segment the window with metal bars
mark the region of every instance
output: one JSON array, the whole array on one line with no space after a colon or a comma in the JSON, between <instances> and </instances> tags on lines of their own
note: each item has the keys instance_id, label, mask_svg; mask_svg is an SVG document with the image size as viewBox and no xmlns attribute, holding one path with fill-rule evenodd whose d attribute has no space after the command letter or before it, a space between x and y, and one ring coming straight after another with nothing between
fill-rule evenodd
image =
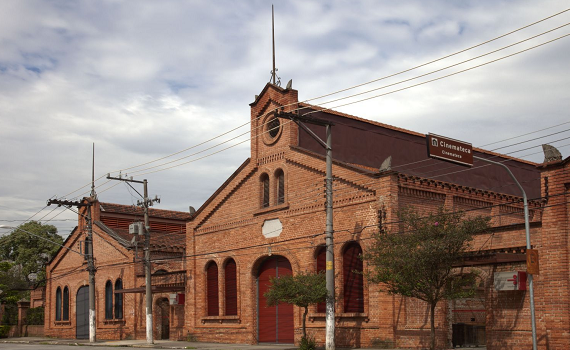
<instances>
[{"instance_id":1,"label":"window with metal bars","mask_svg":"<svg viewBox=\"0 0 570 350\"><path fill-rule=\"evenodd\" d=\"M69 319L69 291L68 287L65 287L63 291L62 308L62 320L64 321L68 321Z\"/></svg>"},{"instance_id":2,"label":"window with metal bars","mask_svg":"<svg viewBox=\"0 0 570 350\"><path fill-rule=\"evenodd\" d=\"M105 319L113 319L113 285L111 281L107 281L105 287Z\"/></svg>"},{"instance_id":3,"label":"window with metal bars","mask_svg":"<svg viewBox=\"0 0 570 350\"><path fill-rule=\"evenodd\" d=\"M277 191L276 189L277 196L276 203L279 204L283 204L285 201L285 189L284 187L285 183L284 178L284 174L283 170L279 169L278 169L275 174L277 186Z\"/></svg>"},{"instance_id":4,"label":"window with metal bars","mask_svg":"<svg viewBox=\"0 0 570 350\"><path fill-rule=\"evenodd\" d=\"M262 208L264 208L269 207L270 201L270 196L269 198L270 192L269 181L269 177L266 173L261 176L262 190Z\"/></svg>"},{"instance_id":5,"label":"window with metal bars","mask_svg":"<svg viewBox=\"0 0 570 350\"><path fill-rule=\"evenodd\" d=\"M123 294L121 293L115 293L114 318L117 319L122 319L123 317ZM115 285L115 291L124 289L123 288L122 281L120 278L116 280Z\"/></svg>"},{"instance_id":6,"label":"window with metal bars","mask_svg":"<svg viewBox=\"0 0 570 350\"><path fill-rule=\"evenodd\" d=\"M55 316L55 320L57 321L61 321L61 316L62 296L62 291L60 287L59 286L56 290Z\"/></svg>"}]
</instances>

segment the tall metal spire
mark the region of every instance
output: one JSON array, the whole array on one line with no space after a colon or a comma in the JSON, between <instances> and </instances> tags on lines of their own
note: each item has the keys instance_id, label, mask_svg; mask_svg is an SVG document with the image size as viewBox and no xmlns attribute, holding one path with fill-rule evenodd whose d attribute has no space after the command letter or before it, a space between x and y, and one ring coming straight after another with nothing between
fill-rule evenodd
<instances>
[{"instance_id":1,"label":"tall metal spire","mask_svg":"<svg viewBox=\"0 0 570 350\"><path fill-rule=\"evenodd\" d=\"M273 62L272 79L272 83L275 84L276 82L276 73L275 54L275 44L274 25L274 7L272 3L272 30L273 56Z\"/></svg>"},{"instance_id":2,"label":"tall metal spire","mask_svg":"<svg viewBox=\"0 0 570 350\"><path fill-rule=\"evenodd\" d=\"M96 197L95 187L94 168L94 144L93 142L92 159L92 178L91 191L90 195L92 199L95 199Z\"/></svg>"},{"instance_id":3,"label":"tall metal spire","mask_svg":"<svg viewBox=\"0 0 570 350\"><path fill-rule=\"evenodd\" d=\"M272 4L272 33L273 53L273 68L271 72L271 77L270 81L272 84L280 86L280 79L276 74L277 70L275 62L275 45L274 24L274 7Z\"/></svg>"}]
</instances>

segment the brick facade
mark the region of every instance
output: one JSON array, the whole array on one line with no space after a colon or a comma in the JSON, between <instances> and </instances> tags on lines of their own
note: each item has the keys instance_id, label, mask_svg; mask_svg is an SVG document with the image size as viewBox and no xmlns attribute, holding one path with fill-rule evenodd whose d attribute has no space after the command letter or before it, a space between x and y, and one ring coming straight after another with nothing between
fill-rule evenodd
<instances>
[{"instance_id":1,"label":"brick facade","mask_svg":"<svg viewBox=\"0 0 570 350\"><path fill-rule=\"evenodd\" d=\"M444 348L454 341L486 343L488 349L515 349L531 347L529 291L496 291L492 285L495 272L525 270L525 234L523 210L520 193L500 169L489 167L470 170L434 161L418 165L425 160L424 135L332 111L321 111L313 115L333 122L333 169L334 245L337 300L336 305L336 346L364 347L390 344L404 348L421 348L429 345L428 305L418 300L389 295L364 278L361 290L351 294L350 271L346 266L350 251L361 249L366 252L381 220L391 232L400 231L397 214L402 207L412 206L427 214L441 207L464 211L467 216L482 215L491 217L492 231L475 236L471 253L461 268L479 271L478 290L473 298L438 303L436 311L437 347ZM292 321L260 303L258 278L272 260L286 261L294 274L304 271L317 271L317 258L325 240L324 150L300 127L287 119L274 120L273 110L292 111L299 107L315 112L317 107L298 102L297 91L268 84L251 105L251 155L193 216L154 217L156 237L176 231L174 225L185 226L177 237L185 237L184 244L156 245L152 270L171 271L182 279L185 290L185 305L169 307L170 337L177 339L188 337L201 341L256 344L265 330L258 320L269 312L275 312L277 332L293 326L295 343L301 338L302 310L294 306ZM570 313L568 218L569 160L539 165L476 149L478 156L505 159L530 196L529 205L531 243L540 253L541 270L534 280L539 349L567 349L570 342ZM124 319L105 321L104 289L106 281L122 278L125 290L145 285L141 265L135 263L136 251L122 231L136 216L125 206L101 204L107 211L95 207L95 245L97 270L97 329L99 338L144 338L144 293L125 293ZM84 257L62 250L48 267L48 285L46 289L46 335L75 338L74 298L79 287L87 284ZM314 305L308 313L307 332L321 344L325 341L325 315ZM55 321L55 289L65 286L70 290L70 321ZM64 245L77 251L85 233L85 225L80 218L80 225ZM391 169L380 172L376 169L389 154L394 156ZM356 309L345 310L345 295L357 295ZM169 295L154 294L156 321L164 310L157 301ZM237 303L227 295L226 288L236 286ZM180 286L180 279L174 281L162 276L164 284ZM315 126L315 132L322 137L324 129ZM156 338L164 330L155 328Z\"/></svg>"},{"instance_id":2,"label":"brick facade","mask_svg":"<svg viewBox=\"0 0 570 350\"><path fill-rule=\"evenodd\" d=\"M464 268L477 268L480 276L479 288L474 298L439 303L436 312L437 342L439 347L448 346L459 326L476 333L474 338L491 349L527 347L531 344L528 291L498 292L493 289L493 273L502 271L525 270L524 254L525 248L524 218L520 194L514 185L505 186L503 169L478 170L455 176L456 182L443 181L451 176L423 176L409 166L380 173L365 162L372 157L360 160L344 151L337 158L333 145L335 265L337 297L336 310L336 345L361 347L385 344L415 348L426 347L429 343L428 307L422 301L383 294L379 287L364 280L364 312L350 313L344 311L343 254L347 246L356 242L365 252L381 215L385 223L395 222L399 208L412 206L428 213L443 205L447 209L465 211L467 216L482 215L492 217L493 232L476 235L472 253L489 258L483 262L469 262ZM324 151L305 139L308 135L288 119L280 119L280 131L271 135L267 126L273 116L269 113L276 108L286 111L308 106L297 101L297 92L268 84L251 107L252 133L251 156L213 195L199 210L187 227L187 246L193 249L187 263L192 280L188 280L185 329L200 341L243 343L258 343L261 326L258 321L265 305L259 305L258 286L259 267L272 256L282 256L290 262L294 274L303 271L316 271L316 255L324 240L325 216L324 180L325 172ZM540 348L566 349L568 342L568 256L566 195L551 198L546 202L536 196L540 191L539 177L550 176L550 192L565 193L568 179L556 174L564 173L567 165L554 165L541 169L529 162L509 158L509 164L519 178L525 178L524 189L535 196L529 202L532 244L541 251L541 274L535 277L535 295ZM405 140L416 147L423 142L423 135L334 112L320 112L319 117L346 126L348 121L366 124L360 133L371 132ZM224 315L224 264L231 259L237 264L238 315ZM218 288L219 315L208 317L207 265L213 263L218 266ZM310 309L307 328L320 344L324 343L324 316L315 306ZM277 220L283 225L279 235L263 236L263 225ZM284 173L285 191L283 204L277 201L278 186L275 174ZM300 339L302 317L300 309L294 308L295 342ZM502 253L515 257L512 262L490 262ZM263 182L269 177L269 205L265 205ZM389 153L390 139L375 147ZM479 156L498 156L477 149ZM333 139L347 137L337 134L333 126ZM354 143L367 138L355 138L344 141ZM424 150L419 159L407 159L410 163L426 157ZM399 225L389 225L392 231L400 230ZM550 300L550 295L557 295L556 303ZM316 134L324 136L322 127ZM335 147L352 147L341 143Z\"/></svg>"},{"instance_id":3,"label":"brick facade","mask_svg":"<svg viewBox=\"0 0 570 350\"><path fill-rule=\"evenodd\" d=\"M96 335L98 339L125 339L146 338L145 295L140 291L145 284L144 272L142 262L143 237L135 237L136 241L130 241L134 236L128 234L128 225L133 222L142 221L142 209L95 201L92 209L93 221L93 248L96 271L95 279L96 305ZM47 266L47 278L45 310L45 335L62 338L76 338L78 319L77 314L78 292L80 288L88 286L89 280L86 258L79 253L84 253L87 226L83 216L87 213L84 209L79 217L79 225L65 241L64 246ZM183 289L186 274L183 258L185 254L185 223L190 217L190 213L184 213L150 209L152 274L153 286L178 285ZM170 297L170 292L153 293L153 301L154 334L157 339L164 337L162 333L162 322L168 322L171 339L182 339L183 307L179 305L169 305L163 318L165 311L158 306ZM64 314L56 315L56 303L58 287L63 295L67 287L68 299L63 298L62 304L68 300L69 310L68 318ZM117 280L121 281L124 290L132 290L121 294L123 299L122 316L117 317L115 309L115 290ZM106 314L106 283L111 282L112 290L113 308L110 314Z\"/></svg>"}]
</instances>

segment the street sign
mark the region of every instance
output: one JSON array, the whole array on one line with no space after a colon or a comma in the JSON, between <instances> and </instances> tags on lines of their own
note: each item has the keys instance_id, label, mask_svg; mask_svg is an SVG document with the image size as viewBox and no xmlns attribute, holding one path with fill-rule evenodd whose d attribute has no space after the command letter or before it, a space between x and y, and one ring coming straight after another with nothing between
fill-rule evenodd
<instances>
[{"instance_id":1,"label":"street sign","mask_svg":"<svg viewBox=\"0 0 570 350\"><path fill-rule=\"evenodd\" d=\"M527 269L527 273L534 275L538 275L539 273L539 261L538 250L534 249L527 249L526 254Z\"/></svg>"},{"instance_id":2,"label":"street sign","mask_svg":"<svg viewBox=\"0 0 570 350\"><path fill-rule=\"evenodd\" d=\"M473 153L471 144L431 133L426 135L426 139L428 152L428 156L434 158L466 166L473 166Z\"/></svg>"}]
</instances>

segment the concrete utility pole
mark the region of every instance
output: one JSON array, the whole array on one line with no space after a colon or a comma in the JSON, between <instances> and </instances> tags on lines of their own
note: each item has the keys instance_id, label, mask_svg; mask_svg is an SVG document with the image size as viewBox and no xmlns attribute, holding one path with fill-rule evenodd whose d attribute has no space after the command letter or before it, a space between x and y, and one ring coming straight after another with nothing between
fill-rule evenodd
<instances>
[{"instance_id":1,"label":"concrete utility pole","mask_svg":"<svg viewBox=\"0 0 570 350\"><path fill-rule=\"evenodd\" d=\"M148 208L153 205L153 201L160 203L160 199L156 196L153 200L148 198L147 180L140 181L136 180L123 178L117 178L111 177L109 173L106 178L125 182L130 186L129 182L138 183L142 183L144 187L144 196L134 189L143 199L142 201L137 201L137 205L143 207L144 213L144 229L145 239L144 256L145 272L146 316L146 338L148 344L154 344L153 333L152 297L151 274L150 249L150 228L148 212Z\"/></svg>"},{"instance_id":2,"label":"concrete utility pole","mask_svg":"<svg viewBox=\"0 0 570 350\"><path fill-rule=\"evenodd\" d=\"M326 307L326 350L335 350L335 279L334 267L333 216L333 193L332 184L333 180L332 171L332 127L334 124L328 121L312 118L300 116L293 113L279 112L274 115L280 118L288 118L294 122L302 128L322 146L326 149L326 182L325 186L326 194L326 229L325 233L326 251L326 268L325 272L327 292ZM326 142L319 137L302 122L325 126L326 128Z\"/></svg>"},{"instance_id":3,"label":"concrete utility pole","mask_svg":"<svg viewBox=\"0 0 570 350\"><path fill-rule=\"evenodd\" d=\"M92 215L91 210L93 197L89 197L80 202L76 201L72 201L52 199L48 200L47 205L56 204L59 206L63 206L87 207L87 215L85 218L87 225L87 238L85 241L87 253L83 256L87 258L88 265L87 266L87 270L89 274L89 341L92 343L96 342L96 323L95 300L95 275L96 269L94 265L92 227ZM95 192L92 188L92 194Z\"/></svg>"}]
</instances>

